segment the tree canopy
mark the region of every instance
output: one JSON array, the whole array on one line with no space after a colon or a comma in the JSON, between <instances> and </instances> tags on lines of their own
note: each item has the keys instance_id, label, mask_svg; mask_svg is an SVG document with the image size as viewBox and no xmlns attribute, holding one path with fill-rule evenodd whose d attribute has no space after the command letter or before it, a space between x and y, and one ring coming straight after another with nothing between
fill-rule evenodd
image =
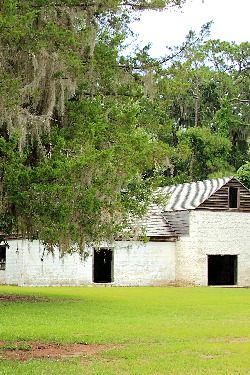
<instances>
[{"instance_id":1,"label":"tree canopy","mask_svg":"<svg viewBox=\"0 0 250 375\"><path fill-rule=\"evenodd\" d=\"M191 30L182 45L168 51L167 56L157 59L150 57L148 45L128 56L122 52L130 31L129 26L138 11L182 6L183 0L62 0L52 2L48 0L4 0L0 5L0 95L0 231L3 235L18 233L31 238L38 238L50 247L58 245L63 252L74 246L83 251L85 244L111 240L120 233L130 215L142 215L153 198L152 191L157 186L232 174L243 164L249 161L248 147L249 127L249 43L237 44L208 39L211 23L204 25L198 36Z\"/></svg>"},{"instance_id":2,"label":"tree canopy","mask_svg":"<svg viewBox=\"0 0 250 375\"><path fill-rule=\"evenodd\" d=\"M162 9L167 6L178 6L183 2L179 0L133 0L129 1L113 0L104 1L92 0L68 0L52 2L47 0L4 0L0 6L1 85L0 146L0 185L1 197L0 230L3 234L20 233L31 238L39 238L49 246L57 245L63 250L68 250L73 243L83 250L85 243L111 239L120 232L121 227L130 213L141 214L150 200L155 178L144 179L143 175L147 170L166 162L166 156L169 148L167 144L160 144L139 120L141 109L140 101L146 94L142 67L139 73L134 72L131 60L122 56L120 52L129 32L129 26L135 10Z\"/></svg>"},{"instance_id":3,"label":"tree canopy","mask_svg":"<svg viewBox=\"0 0 250 375\"><path fill-rule=\"evenodd\" d=\"M170 157L170 163L165 174L165 183L183 182L208 178L220 177L235 174L238 168L249 160L249 107L250 103L249 78L250 56L249 52L250 44L246 42L239 44L208 39L212 23L203 26L199 34L190 31L182 45L175 48L170 48L167 56L158 60L161 67L154 67L154 96L151 107L146 109L147 115L150 109L154 114L154 128L158 135L159 139L173 147L173 151Z\"/></svg>"}]
</instances>

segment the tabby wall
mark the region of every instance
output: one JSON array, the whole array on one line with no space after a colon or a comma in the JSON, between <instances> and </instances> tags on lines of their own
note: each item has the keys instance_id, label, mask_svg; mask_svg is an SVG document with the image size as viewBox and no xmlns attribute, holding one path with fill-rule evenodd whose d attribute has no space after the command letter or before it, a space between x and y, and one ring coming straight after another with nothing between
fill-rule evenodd
<instances>
[{"instance_id":1,"label":"tabby wall","mask_svg":"<svg viewBox=\"0 0 250 375\"><path fill-rule=\"evenodd\" d=\"M67 286L80 285L97 285L93 283L93 249L87 248L88 257L82 258L78 253L67 254L60 258L59 250L55 249L54 254L48 253L44 250L44 246L39 241L15 240L11 240L7 249L6 262L6 269L0 272L0 283L5 284L12 284L24 286L42 286L63 285ZM110 285L118 286L155 285L163 285L174 282L175 277L175 243L153 242L144 243L138 242L126 242L118 241L111 246L113 253L113 281Z\"/></svg>"},{"instance_id":2,"label":"tabby wall","mask_svg":"<svg viewBox=\"0 0 250 375\"><path fill-rule=\"evenodd\" d=\"M250 213L233 211L229 212L218 212L194 210L190 212L189 221L190 219L190 231L189 236L183 237L176 243L176 280L180 283L184 283L196 285L207 285L208 281L208 274L207 259L208 255L238 255L238 280L237 284L240 286L250 286Z\"/></svg>"},{"instance_id":3,"label":"tabby wall","mask_svg":"<svg viewBox=\"0 0 250 375\"><path fill-rule=\"evenodd\" d=\"M85 260L75 253L71 255L66 253L64 257L60 256L59 252L56 248L54 254L48 253L45 250L43 245L39 241L17 240L8 241L9 247L7 250L6 259L5 282L6 284L27 285L32 285L36 286L43 285L81 285L87 283L91 280L91 263L90 259Z\"/></svg>"},{"instance_id":4,"label":"tabby wall","mask_svg":"<svg viewBox=\"0 0 250 375\"><path fill-rule=\"evenodd\" d=\"M175 242L149 242L145 243L133 241L129 242L117 242L114 251L114 285L128 286L145 285L165 285L172 284L175 279Z\"/></svg>"}]
</instances>

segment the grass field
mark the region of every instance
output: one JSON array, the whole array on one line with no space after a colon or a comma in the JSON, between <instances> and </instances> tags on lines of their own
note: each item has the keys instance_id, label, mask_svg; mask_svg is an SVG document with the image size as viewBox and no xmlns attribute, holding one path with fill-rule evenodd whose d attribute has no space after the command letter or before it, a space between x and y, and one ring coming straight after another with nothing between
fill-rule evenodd
<instances>
[{"instance_id":1,"label":"grass field","mask_svg":"<svg viewBox=\"0 0 250 375\"><path fill-rule=\"evenodd\" d=\"M89 375L110 374L114 375L121 374L151 375L162 374L211 374L215 375L226 374L250 374L250 289L232 288L164 288L148 287L140 288L68 287L27 288L0 286L0 296L14 294L33 297L16 299L0 299L0 340L2 344L2 352L0 349L0 374L33 374L66 375L83 374ZM72 343L103 344L95 353L82 353L75 356L63 356L59 358L30 358L26 360L5 359L3 348L19 349L16 343L21 342L22 347L29 351L29 343L38 340L45 343L67 344Z\"/></svg>"}]
</instances>

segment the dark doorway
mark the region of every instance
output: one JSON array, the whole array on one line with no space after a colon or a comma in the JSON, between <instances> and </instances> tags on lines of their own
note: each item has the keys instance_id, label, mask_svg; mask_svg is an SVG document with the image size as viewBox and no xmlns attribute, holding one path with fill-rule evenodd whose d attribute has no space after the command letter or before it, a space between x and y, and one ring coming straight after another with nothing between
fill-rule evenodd
<instances>
[{"instance_id":1,"label":"dark doorway","mask_svg":"<svg viewBox=\"0 0 250 375\"><path fill-rule=\"evenodd\" d=\"M229 190L229 208L238 208L238 188L230 187Z\"/></svg>"},{"instance_id":2,"label":"dark doorway","mask_svg":"<svg viewBox=\"0 0 250 375\"><path fill-rule=\"evenodd\" d=\"M0 270L5 270L6 266L6 246L0 246Z\"/></svg>"},{"instance_id":3,"label":"dark doorway","mask_svg":"<svg viewBox=\"0 0 250 375\"><path fill-rule=\"evenodd\" d=\"M113 266L113 251L110 249L97 249L99 250L94 250L94 254L93 275L93 281L96 283L108 283L112 282Z\"/></svg>"},{"instance_id":4,"label":"dark doorway","mask_svg":"<svg viewBox=\"0 0 250 375\"><path fill-rule=\"evenodd\" d=\"M237 255L208 255L208 285L237 285Z\"/></svg>"}]
</instances>

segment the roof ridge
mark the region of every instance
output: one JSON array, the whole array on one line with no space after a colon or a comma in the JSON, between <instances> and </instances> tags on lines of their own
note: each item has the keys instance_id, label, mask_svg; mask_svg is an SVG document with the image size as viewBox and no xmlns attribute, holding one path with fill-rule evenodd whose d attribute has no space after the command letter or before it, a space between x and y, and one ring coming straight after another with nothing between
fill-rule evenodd
<instances>
[{"instance_id":1,"label":"roof ridge","mask_svg":"<svg viewBox=\"0 0 250 375\"><path fill-rule=\"evenodd\" d=\"M159 188L157 192L161 194L170 194L170 198L163 211L170 211L194 209L200 205L224 185L235 177L231 176L229 177L219 178L213 179L209 179L193 182L186 183Z\"/></svg>"},{"instance_id":2,"label":"roof ridge","mask_svg":"<svg viewBox=\"0 0 250 375\"><path fill-rule=\"evenodd\" d=\"M228 179L228 181L227 182L236 177L232 176L227 176L229 177L216 178L212 179L208 179L195 181L182 183L183 184L171 185L167 185L166 187L170 186L175 187L183 185L185 185L190 184L188 185L202 183L206 182L211 181L223 180Z\"/></svg>"}]
</instances>

